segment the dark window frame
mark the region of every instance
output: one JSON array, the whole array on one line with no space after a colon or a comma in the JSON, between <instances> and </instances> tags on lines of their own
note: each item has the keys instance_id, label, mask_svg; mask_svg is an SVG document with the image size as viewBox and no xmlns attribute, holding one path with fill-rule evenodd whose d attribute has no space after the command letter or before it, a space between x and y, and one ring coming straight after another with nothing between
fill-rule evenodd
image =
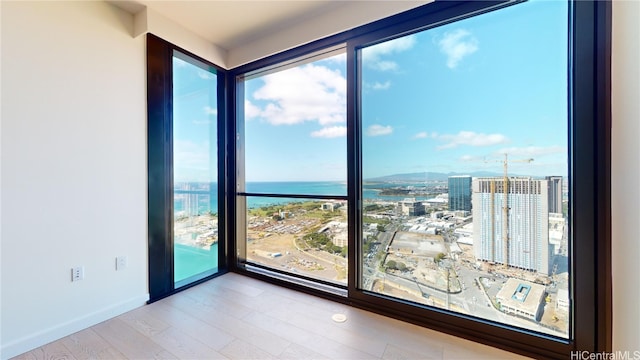
<instances>
[{"instance_id":1,"label":"dark window frame","mask_svg":"<svg viewBox=\"0 0 640 360\"><path fill-rule=\"evenodd\" d=\"M243 170L244 166L244 147L236 145L245 143L244 110L244 82L253 78L292 67L320 60L328 55L346 51L346 46L342 44L337 46L332 46L316 53L306 53L299 57L290 58L283 62L277 62L273 66L269 66L233 76L236 86L234 94L238 100L234 105L237 114L232 121L235 127L234 136L236 140L234 150L236 171L232 182L234 185L235 199L234 203L236 219L235 226L237 239L246 238L246 200L251 197L285 198L315 200L321 201L326 200L349 200L348 194L342 195L319 195L307 193L271 193L246 191L245 187L246 183ZM242 271L248 274L256 274L269 277L279 283L296 286L300 290L305 290L309 288L314 292L339 294L339 296L346 297L347 291L347 285L329 281L324 279L313 278L257 263L246 259L246 241L236 241L236 258L230 260L234 265L235 271ZM239 199L245 203L239 205Z\"/></svg>"},{"instance_id":2,"label":"dark window frame","mask_svg":"<svg viewBox=\"0 0 640 360\"><path fill-rule=\"evenodd\" d=\"M148 182L148 246L149 256L148 260L150 304L172 294L221 275L227 271L228 257L226 249L229 228L226 224L227 205L226 184L227 163L225 158L227 142L226 115L226 71L195 55L152 34L146 35L147 56L147 109L148 113L147 130ZM214 274L195 279L185 279L176 284L174 278L173 212L174 207L173 186L173 62L174 52L180 52L184 61L192 59L195 66L207 65L209 71L214 71L217 78L217 91L218 113L217 117L218 197L218 271Z\"/></svg>"},{"instance_id":3,"label":"dark window frame","mask_svg":"<svg viewBox=\"0 0 640 360\"><path fill-rule=\"evenodd\" d=\"M574 277L571 291L575 306L573 317L573 340L566 340L529 331L512 331L509 326L480 321L462 316L449 316L446 311L433 310L428 320L433 326L448 332L475 340L481 337L490 344L514 351L533 352L536 356L553 357L568 357L571 350L582 350L601 351L611 348L610 255L610 207L608 195L610 191L609 179L610 175L610 113L608 101L609 76L610 36L608 25L610 10L604 2L589 2L579 1L570 5L571 30L573 50L571 56L573 69L569 69L570 93L570 115L575 123L570 124L571 169L570 182L572 228L574 243L571 260ZM374 298L355 288L351 294L356 303L381 309L388 309L416 323L425 323L426 314L412 306L398 301L395 306L381 296ZM393 36L395 31L382 31L381 36L372 38L363 37L362 43L378 41L386 34ZM402 33L403 25L398 26L397 34ZM355 279L349 283L355 287L357 283Z\"/></svg>"},{"instance_id":4,"label":"dark window frame","mask_svg":"<svg viewBox=\"0 0 640 360\"><path fill-rule=\"evenodd\" d=\"M573 238L580 238L580 243L574 245L571 263L573 278L572 298L574 306L573 337L567 340L484 321L436 308L425 309L403 301L365 293L357 288L357 255L360 251L359 230L361 226L359 205L361 198L360 129L358 119L358 97L355 50L363 44L370 44L513 4L519 1L494 1L472 2L444 1L429 4L226 71L220 70L225 80L220 82L227 111L219 111L219 119L228 119L219 123L219 136L225 138L219 143L220 165L219 174L226 174L225 182L220 182L219 199L224 199L224 209L220 208L221 224L225 230L226 247L220 252L226 255L225 269L320 296L492 346L538 358L568 358L571 351L603 352L612 350L611 247L610 177L611 173L611 89L610 69L611 47L611 3L602 1L571 1L569 23L571 27L569 83L570 115L575 121L570 130L571 165L571 212ZM238 132L237 121L243 115L240 76L260 69L274 66L337 45L347 43L347 139L348 197L349 205L349 273L347 298L248 270L237 262L242 245L236 231L239 222L236 205L238 171L236 137ZM159 274L166 270L163 234L171 233L167 220L167 205L172 199L166 188L157 185L172 171L166 155L155 148L149 140L149 269ZM150 59L148 65L149 117L166 121L167 109L171 109L170 92L166 93L167 77L171 70ZM163 284L150 276L150 289ZM160 136L149 124L149 136ZM170 289L161 298L178 290ZM154 47L147 41L148 52Z\"/></svg>"}]
</instances>

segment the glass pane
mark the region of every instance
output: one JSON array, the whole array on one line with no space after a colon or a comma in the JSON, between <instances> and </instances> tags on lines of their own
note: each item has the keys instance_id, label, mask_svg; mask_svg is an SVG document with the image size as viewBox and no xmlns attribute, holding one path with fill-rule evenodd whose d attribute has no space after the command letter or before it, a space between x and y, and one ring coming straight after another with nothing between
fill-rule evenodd
<instances>
[{"instance_id":1,"label":"glass pane","mask_svg":"<svg viewBox=\"0 0 640 360\"><path fill-rule=\"evenodd\" d=\"M364 214L361 288L390 296L566 338L571 320L570 302L568 188L568 25L568 8L565 2L531 1L361 49L361 107Z\"/></svg>"},{"instance_id":2,"label":"glass pane","mask_svg":"<svg viewBox=\"0 0 640 360\"><path fill-rule=\"evenodd\" d=\"M345 57L344 53L247 79L244 84L245 94L244 120L245 140L245 166L246 192L280 194L327 195L346 195L346 148L346 72Z\"/></svg>"},{"instance_id":3,"label":"glass pane","mask_svg":"<svg viewBox=\"0 0 640 360\"><path fill-rule=\"evenodd\" d=\"M217 158L217 80L215 72L202 66L196 66L183 55L176 52L173 59L173 140L174 194L174 279L176 287L217 272L218 260L218 235Z\"/></svg>"},{"instance_id":4,"label":"glass pane","mask_svg":"<svg viewBox=\"0 0 640 360\"><path fill-rule=\"evenodd\" d=\"M287 198L261 197L247 197L247 246L246 255L249 262L291 273L339 284L347 284L347 247L348 229L346 200L314 200Z\"/></svg>"}]
</instances>

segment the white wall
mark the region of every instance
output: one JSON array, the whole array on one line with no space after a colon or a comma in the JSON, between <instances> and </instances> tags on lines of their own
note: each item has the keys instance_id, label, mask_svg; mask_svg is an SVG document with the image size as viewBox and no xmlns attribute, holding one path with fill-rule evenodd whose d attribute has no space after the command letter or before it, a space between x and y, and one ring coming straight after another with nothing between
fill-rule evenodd
<instances>
[{"instance_id":1,"label":"white wall","mask_svg":"<svg viewBox=\"0 0 640 360\"><path fill-rule=\"evenodd\" d=\"M1 191L2 197L1 228L1 358L7 358L144 304L148 297L146 235L146 93L144 37L132 38L133 16L103 2L2 2L2 72ZM69 278L71 266L85 266L85 280L72 283ZM115 258L118 254L128 256L129 268L115 272Z\"/></svg>"},{"instance_id":2,"label":"white wall","mask_svg":"<svg viewBox=\"0 0 640 360\"><path fill-rule=\"evenodd\" d=\"M134 15L134 36L139 36L147 33L151 33L186 50L191 52L214 64L223 68L230 69L227 65L227 51L218 46L195 34L150 8L146 8Z\"/></svg>"},{"instance_id":3,"label":"white wall","mask_svg":"<svg viewBox=\"0 0 640 360\"><path fill-rule=\"evenodd\" d=\"M640 351L640 266L640 180L640 92L639 88L640 78L640 1L626 1L618 0L613 2L612 109L612 256L613 294L613 350Z\"/></svg>"}]
</instances>

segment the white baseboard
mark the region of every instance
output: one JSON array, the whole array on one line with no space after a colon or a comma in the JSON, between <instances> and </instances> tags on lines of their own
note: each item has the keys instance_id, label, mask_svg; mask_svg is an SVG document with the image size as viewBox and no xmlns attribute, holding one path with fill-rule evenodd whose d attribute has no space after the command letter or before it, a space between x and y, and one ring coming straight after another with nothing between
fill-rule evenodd
<instances>
[{"instance_id":1,"label":"white baseboard","mask_svg":"<svg viewBox=\"0 0 640 360\"><path fill-rule=\"evenodd\" d=\"M133 298L69 321L34 333L28 336L1 345L0 350L0 359L5 360L16 356L89 327L142 306L149 300L149 294Z\"/></svg>"}]
</instances>

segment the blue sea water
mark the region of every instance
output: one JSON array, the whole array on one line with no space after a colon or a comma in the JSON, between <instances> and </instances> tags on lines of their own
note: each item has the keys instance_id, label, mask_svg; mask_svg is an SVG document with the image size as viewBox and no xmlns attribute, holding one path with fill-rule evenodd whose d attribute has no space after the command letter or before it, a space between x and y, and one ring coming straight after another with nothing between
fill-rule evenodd
<instances>
[{"instance_id":1,"label":"blue sea water","mask_svg":"<svg viewBox=\"0 0 640 360\"><path fill-rule=\"evenodd\" d=\"M285 194L297 194L320 195L338 195L347 196L347 182L248 182L246 185L246 193L262 193Z\"/></svg>"},{"instance_id":2,"label":"blue sea water","mask_svg":"<svg viewBox=\"0 0 640 360\"><path fill-rule=\"evenodd\" d=\"M218 265L218 245L216 243L211 245L210 249L203 249L180 244L174 244L174 281L178 282L199 274L207 272L213 273L217 271Z\"/></svg>"},{"instance_id":3,"label":"blue sea water","mask_svg":"<svg viewBox=\"0 0 640 360\"><path fill-rule=\"evenodd\" d=\"M346 182L334 182L326 181L324 182L247 182L246 187L246 193L271 194L283 194L331 196L347 196L347 186ZM202 213L208 212L217 205L217 183L203 184L191 183L189 188L194 189L199 189L196 199L198 204L198 211ZM363 196L365 200L375 200L398 201L404 199L404 196L379 196L380 189L390 187L420 185L412 183L376 183L376 184L363 184ZM303 199L250 196L247 199L247 208L256 208L265 206L283 204L296 201L307 201ZM177 213L185 210L185 202L176 200L174 206L174 211ZM424 200L424 198L417 198L417 200Z\"/></svg>"}]
</instances>

